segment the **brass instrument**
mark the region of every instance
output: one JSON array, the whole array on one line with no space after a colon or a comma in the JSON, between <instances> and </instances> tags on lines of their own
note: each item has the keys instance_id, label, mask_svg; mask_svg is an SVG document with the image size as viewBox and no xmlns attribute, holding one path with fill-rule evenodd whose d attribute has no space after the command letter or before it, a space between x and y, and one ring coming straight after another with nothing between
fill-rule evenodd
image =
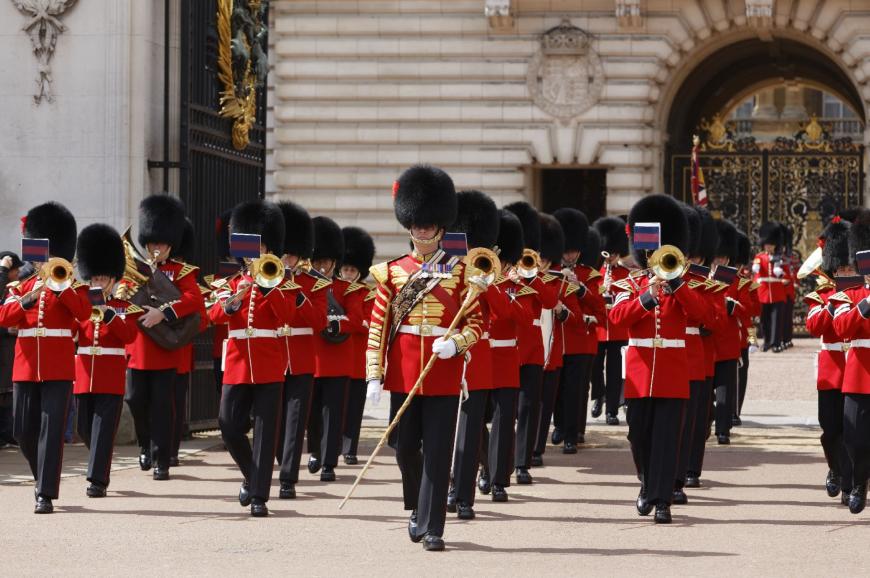
<instances>
[{"instance_id":1,"label":"brass instrument","mask_svg":"<svg viewBox=\"0 0 870 578\"><path fill-rule=\"evenodd\" d=\"M538 252L528 248L524 249L524 250L517 268L518 273L523 277L528 278L534 277L540 267L541 259Z\"/></svg>"},{"instance_id":2,"label":"brass instrument","mask_svg":"<svg viewBox=\"0 0 870 578\"><path fill-rule=\"evenodd\" d=\"M629 275L633 279L645 275L651 271L659 280L668 281L682 276L687 268L687 261L683 253L678 247L671 245L662 245L659 249L655 250L648 259L648 267L644 269L634 271Z\"/></svg>"},{"instance_id":3,"label":"brass instrument","mask_svg":"<svg viewBox=\"0 0 870 578\"><path fill-rule=\"evenodd\" d=\"M808 257L801 266L796 275L799 280L801 280L813 274L818 275L830 281L832 281L828 275L821 270L821 267L823 259L823 247L817 247Z\"/></svg>"},{"instance_id":4,"label":"brass instrument","mask_svg":"<svg viewBox=\"0 0 870 578\"><path fill-rule=\"evenodd\" d=\"M276 287L283 281L285 273L283 262L276 256L272 254L264 254L258 258L250 260L247 267L248 271L256 284L262 288L272 288ZM251 287L238 291L228 299L227 304L234 304L245 296Z\"/></svg>"},{"instance_id":5,"label":"brass instrument","mask_svg":"<svg viewBox=\"0 0 870 578\"><path fill-rule=\"evenodd\" d=\"M474 248L469 250L465 258L466 265L472 269L472 282L479 281L487 286L493 283L498 273L501 269L501 263L496 253L490 249L482 248Z\"/></svg>"},{"instance_id":6,"label":"brass instrument","mask_svg":"<svg viewBox=\"0 0 870 578\"><path fill-rule=\"evenodd\" d=\"M54 291L61 291L71 286L73 277L73 268L71 263L65 259L58 257L52 257L39 270L38 275L43 281L48 288Z\"/></svg>"}]
</instances>

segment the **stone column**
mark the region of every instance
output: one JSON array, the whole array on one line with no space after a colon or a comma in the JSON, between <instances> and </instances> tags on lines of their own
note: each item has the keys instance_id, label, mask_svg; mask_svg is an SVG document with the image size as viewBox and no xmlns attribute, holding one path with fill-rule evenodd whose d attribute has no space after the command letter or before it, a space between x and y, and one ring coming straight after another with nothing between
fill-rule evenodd
<instances>
[{"instance_id":1,"label":"stone column","mask_svg":"<svg viewBox=\"0 0 870 578\"><path fill-rule=\"evenodd\" d=\"M768 88L757 92L756 103L751 116L756 119L774 119L778 118L778 112L775 103L775 88Z\"/></svg>"},{"instance_id":2,"label":"stone column","mask_svg":"<svg viewBox=\"0 0 870 578\"><path fill-rule=\"evenodd\" d=\"M785 104L781 116L782 119L797 120L804 120L808 117L804 103L804 91L803 87L796 85L790 85L785 87Z\"/></svg>"}]
</instances>

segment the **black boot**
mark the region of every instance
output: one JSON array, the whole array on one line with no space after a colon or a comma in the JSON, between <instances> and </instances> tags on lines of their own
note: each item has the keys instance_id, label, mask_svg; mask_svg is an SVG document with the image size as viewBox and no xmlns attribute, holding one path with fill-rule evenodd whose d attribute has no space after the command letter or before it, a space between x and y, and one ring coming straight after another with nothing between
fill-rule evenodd
<instances>
[{"instance_id":1,"label":"black boot","mask_svg":"<svg viewBox=\"0 0 870 578\"><path fill-rule=\"evenodd\" d=\"M423 536L417 535L418 526L417 521L417 511L413 510L409 516L408 527L408 531L410 539L414 543L418 543L422 540Z\"/></svg>"},{"instance_id":2,"label":"black boot","mask_svg":"<svg viewBox=\"0 0 870 578\"><path fill-rule=\"evenodd\" d=\"M91 498L101 498L106 496L106 487L96 482L92 482L86 490L86 495Z\"/></svg>"},{"instance_id":3,"label":"black boot","mask_svg":"<svg viewBox=\"0 0 870 578\"><path fill-rule=\"evenodd\" d=\"M607 414L606 419L606 424L612 426L616 426L620 425L620 421L616 414Z\"/></svg>"},{"instance_id":4,"label":"black boot","mask_svg":"<svg viewBox=\"0 0 870 578\"><path fill-rule=\"evenodd\" d=\"M140 469L143 471L149 471L152 467L152 460L150 450L142 448L140 448L139 461Z\"/></svg>"},{"instance_id":5,"label":"black boot","mask_svg":"<svg viewBox=\"0 0 870 578\"><path fill-rule=\"evenodd\" d=\"M532 484L532 477L529 472L527 468L520 467L516 469L516 476L517 484L525 485Z\"/></svg>"},{"instance_id":6,"label":"black boot","mask_svg":"<svg viewBox=\"0 0 870 578\"><path fill-rule=\"evenodd\" d=\"M540 454L533 454L531 457L530 462L530 466L533 467L541 467L543 466L543 462L542 455Z\"/></svg>"},{"instance_id":7,"label":"black boot","mask_svg":"<svg viewBox=\"0 0 870 578\"><path fill-rule=\"evenodd\" d=\"M251 516L256 517L264 517L268 516L268 509L264 501L258 498L252 500L251 507Z\"/></svg>"},{"instance_id":8,"label":"black boot","mask_svg":"<svg viewBox=\"0 0 870 578\"><path fill-rule=\"evenodd\" d=\"M673 494L672 503L678 505L684 505L688 503L688 499L686 494L682 488L679 488L674 490Z\"/></svg>"},{"instance_id":9,"label":"black boot","mask_svg":"<svg viewBox=\"0 0 870 578\"><path fill-rule=\"evenodd\" d=\"M672 520L670 509L670 505L665 503L657 503L655 509L656 509L655 513L654 520L656 524L670 524Z\"/></svg>"},{"instance_id":10,"label":"black boot","mask_svg":"<svg viewBox=\"0 0 870 578\"><path fill-rule=\"evenodd\" d=\"M456 492L455 487L451 486L448 493L447 500L447 512L452 513L456 513L457 509L456 496Z\"/></svg>"},{"instance_id":11,"label":"black boot","mask_svg":"<svg viewBox=\"0 0 870 578\"><path fill-rule=\"evenodd\" d=\"M296 494L295 485L291 483L287 482L281 482L280 485L279 495L279 499L296 499Z\"/></svg>"},{"instance_id":12,"label":"black boot","mask_svg":"<svg viewBox=\"0 0 870 578\"><path fill-rule=\"evenodd\" d=\"M238 498L239 502L242 507L246 507L251 504L252 498L250 494L249 487L247 482L243 482L239 490Z\"/></svg>"},{"instance_id":13,"label":"black boot","mask_svg":"<svg viewBox=\"0 0 870 578\"><path fill-rule=\"evenodd\" d=\"M508 502L508 495L504 487L495 483L492 487L492 502Z\"/></svg>"},{"instance_id":14,"label":"black boot","mask_svg":"<svg viewBox=\"0 0 870 578\"><path fill-rule=\"evenodd\" d=\"M701 486L699 475L691 472L687 475L684 487L687 488L697 488Z\"/></svg>"},{"instance_id":15,"label":"black boot","mask_svg":"<svg viewBox=\"0 0 870 578\"><path fill-rule=\"evenodd\" d=\"M459 519L466 520L471 520L475 518L475 513L472 505L466 502L459 502L456 508Z\"/></svg>"},{"instance_id":16,"label":"black boot","mask_svg":"<svg viewBox=\"0 0 870 578\"><path fill-rule=\"evenodd\" d=\"M641 487L641 488L636 501L636 507L637 511L640 516L647 516L653 510L653 505L647 501L646 492L645 488Z\"/></svg>"},{"instance_id":17,"label":"black boot","mask_svg":"<svg viewBox=\"0 0 870 578\"><path fill-rule=\"evenodd\" d=\"M333 466L323 466L322 470L320 474L320 481L325 482L332 482L336 481L336 476Z\"/></svg>"},{"instance_id":18,"label":"black boot","mask_svg":"<svg viewBox=\"0 0 870 578\"><path fill-rule=\"evenodd\" d=\"M489 474L486 469L482 469L479 476L477 485L482 494L486 495L490 493L491 489L491 486Z\"/></svg>"},{"instance_id":19,"label":"black boot","mask_svg":"<svg viewBox=\"0 0 870 578\"><path fill-rule=\"evenodd\" d=\"M445 544L442 538L443 537L427 534L422 548L426 551L443 551L445 548Z\"/></svg>"},{"instance_id":20,"label":"black boot","mask_svg":"<svg viewBox=\"0 0 870 578\"><path fill-rule=\"evenodd\" d=\"M602 413L604 405L604 398L603 397L599 398L596 398L593 402L591 410L591 417L596 418L600 417Z\"/></svg>"},{"instance_id":21,"label":"black boot","mask_svg":"<svg viewBox=\"0 0 870 578\"><path fill-rule=\"evenodd\" d=\"M564 444L563 450L563 454L575 454L577 453L577 449L575 444L567 440Z\"/></svg>"},{"instance_id":22,"label":"black boot","mask_svg":"<svg viewBox=\"0 0 870 578\"><path fill-rule=\"evenodd\" d=\"M551 441L553 445L559 445L564 440L564 436L562 432L559 428L554 428L551 435Z\"/></svg>"},{"instance_id":23,"label":"black boot","mask_svg":"<svg viewBox=\"0 0 870 578\"><path fill-rule=\"evenodd\" d=\"M309 459L307 466L308 470L311 474L315 474L320 470L321 466L320 457L316 455L312 454Z\"/></svg>"},{"instance_id":24,"label":"black boot","mask_svg":"<svg viewBox=\"0 0 870 578\"><path fill-rule=\"evenodd\" d=\"M867 482L858 485L853 488L849 500L849 509L852 514L858 514L862 512L866 505L867 489Z\"/></svg>"},{"instance_id":25,"label":"black boot","mask_svg":"<svg viewBox=\"0 0 870 578\"><path fill-rule=\"evenodd\" d=\"M34 513L39 514L49 514L53 513L53 506L51 498L40 495L36 499L36 505L35 503Z\"/></svg>"}]
</instances>

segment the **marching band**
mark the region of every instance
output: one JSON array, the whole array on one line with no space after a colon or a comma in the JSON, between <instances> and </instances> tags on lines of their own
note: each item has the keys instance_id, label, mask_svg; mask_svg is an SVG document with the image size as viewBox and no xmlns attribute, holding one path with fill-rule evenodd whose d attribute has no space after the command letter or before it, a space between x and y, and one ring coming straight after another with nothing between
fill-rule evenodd
<instances>
[{"instance_id":1,"label":"marching band","mask_svg":"<svg viewBox=\"0 0 870 578\"><path fill-rule=\"evenodd\" d=\"M78 432L89 450L87 497L106 497L116 432L125 400L134 419L141 469L164 481L176 464L188 374L193 366L192 338L209 326L214 327L214 374L220 394L219 426L224 443L241 474L238 501L256 517L266 516L276 462L280 499L295 499L305 436L310 456L307 469L325 482L334 482L339 464L356 465L364 405L390 392L390 425L377 449L388 439L399 467L410 540L432 551L443 550L446 513L473 520L476 491L507 503L510 484L533 484L531 469L543 465L548 442L572 455L585 443L587 412L616 426L623 405L638 483L637 514L670 524L671 506L689 503L685 489L700 486L707 438L726 445L740 419L759 316L765 351L781 352L791 346L791 319L798 281L815 276L816 290L806 296L806 330L819 340L817 383L821 442L827 465L826 492L858 514L865 506L870 470L870 378L870 210L832 217L819 238L819 249L799 269L788 225L769 221L758 230L759 253L751 258L752 239L727 220L664 195L646 195L624 217L606 216L591 224L579 209L563 208L546 215L524 201L500 208L483 191L457 191L447 172L418 164L401 173L392 190L396 219L411 237L408 254L374 265L375 245L370 233L310 214L294 202L247 201L219 216L216 229L218 272L201 280L191 260L195 235L182 203L167 194L149 196L141 203L137 243L106 224L92 224L78 233L74 216L56 202L36 206L22 219L23 261L33 263L33 272L9 283L0 314L0 328L17 328L14 369L14 435L36 481L35 513L51 513L58 496L68 404L78 404Z\"/></svg>"}]
</instances>

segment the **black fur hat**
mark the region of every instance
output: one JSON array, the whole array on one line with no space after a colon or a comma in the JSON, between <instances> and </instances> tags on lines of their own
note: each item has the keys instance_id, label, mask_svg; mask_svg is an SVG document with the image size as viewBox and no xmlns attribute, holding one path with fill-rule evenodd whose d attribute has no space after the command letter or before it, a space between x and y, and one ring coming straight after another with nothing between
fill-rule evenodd
<instances>
[{"instance_id":1,"label":"black fur hat","mask_svg":"<svg viewBox=\"0 0 870 578\"><path fill-rule=\"evenodd\" d=\"M64 205L52 201L37 206L28 211L23 224L22 231L25 238L44 238L49 239L49 247L50 255L63 258L70 262L74 260L77 240L77 225L74 216Z\"/></svg>"},{"instance_id":2,"label":"black fur hat","mask_svg":"<svg viewBox=\"0 0 870 578\"><path fill-rule=\"evenodd\" d=\"M229 226L232 213L231 209L222 213L217 219L215 225L215 251L217 256L222 259L229 257L230 253L229 244Z\"/></svg>"},{"instance_id":3,"label":"black fur hat","mask_svg":"<svg viewBox=\"0 0 870 578\"><path fill-rule=\"evenodd\" d=\"M88 281L94 277L104 275L119 280L124 276L126 261L124 247L121 237L117 231L107 224L97 223L85 227L78 236L76 251L78 256L77 265L80 277L84 280Z\"/></svg>"},{"instance_id":4,"label":"black fur hat","mask_svg":"<svg viewBox=\"0 0 870 578\"><path fill-rule=\"evenodd\" d=\"M189 218L185 218L185 224L180 247L174 252L175 258L189 263L195 260L196 239L194 227Z\"/></svg>"},{"instance_id":5,"label":"black fur hat","mask_svg":"<svg viewBox=\"0 0 870 578\"><path fill-rule=\"evenodd\" d=\"M465 233L467 237L468 247L473 248L483 247L489 249L496 245L498 238L499 227L498 210L493 200L487 195L479 191L471 190L457 193L458 215L457 220L447 229L451 232Z\"/></svg>"},{"instance_id":6,"label":"black fur hat","mask_svg":"<svg viewBox=\"0 0 870 578\"><path fill-rule=\"evenodd\" d=\"M505 206L504 208L514 214L519 220L523 229L523 236L526 248L530 248L538 252L541 247L541 227L538 212L534 207L527 202L523 201L518 201Z\"/></svg>"},{"instance_id":7,"label":"black fur hat","mask_svg":"<svg viewBox=\"0 0 870 578\"><path fill-rule=\"evenodd\" d=\"M773 221L769 221L761 225L758 232L760 245L772 244L778 248L783 246L784 242L783 235L783 230L779 222Z\"/></svg>"},{"instance_id":8,"label":"black fur hat","mask_svg":"<svg viewBox=\"0 0 870 578\"><path fill-rule=\"evenodd\" d=\"M835 217L825 228L819 238L823 243L821 268L829 277L833 277L837 269L848 265L850 261L849 244L849 240L851 224L847 221Z\"/></svg>"},{"instance_id":9,"label":"black fur hat","mask_svg":"<svg viewBox=\"0 0 870 578\"><path fill-rule=\"evenodd\" d=\"M625 228L625 221L618 217L602 217L596 220L592 225L596 230L600 237L600 251L605 251L613 255L627 256L629 254L628 247L628 239Z\"/></svg>"},{"instance_id":10,"label":"black fur hat","mask_svg":"<svg viewBox=\"0 0 870 578\"><path fill-rule=\"evenodd\" d=\"M505 209L498 210L499 222L499 232L497 242L499 249L499 258L502 263L516 264L520 259L525 248L522 225L517 216L511 212Z\"/></svg>"},{"instance_id":11,"label":"black fur hat","mask_svg":"<svg viewBox=\"0 0 870 578\"><path fill-rule=\"evenodd\" d=\"M694 207L700 218L701 229L700 230L700 240L698 254L705 265L710 266L715 258L719 244L719 235L715 220L707 209L703 207Z\"/></svg>"},{"instance_id":12,"label":"black fur hat","mask_svg":"<svg viewBox=\"0 0 870 578\"><path fill-rule=\"evenodd\" d=\"M140 204L138 242L143 248L149 243L165 243L171 246L173 255L181 245L184 228L185 214L184 206L180 200L167 194L155 194L144 198Z\"/></svg>"},{"instance_id":13,"label":"black fur hat","mask_svg":"<svg viewBox=\"0 0 870 578\"><path fill-rule=\"evenodd\" d=\"M719 236L719 241L716 253L716 257L727 257L730 263L736 262L737 255L738 233L737 229L731 222L724 219L716 220L716 226Z\"/></svg>"},{"instance_id":14,"label":"black fur hat","mask_svg":"<svg viewBox=\"0 0 870 578\"><path fill-rule=\"evenodd\" d=\"M778 248L788 254L792 253L793 243L793 231L791 227L785 223L780 223L781 228L782 232L782 245Z\"/></svg>"},{"instance_id":15,"label":"black fur hat","mask_svg":"<svg viewBox=\"0 0 870 578\"><path fill-rule=\"evenodd\" d=\"M854 216L849 232L848 240L850 264L855 265L856 263L855 256L858 251L870 250L870 210L863 209Z\"/></svg>"},{"instance_id":16,"label":"black fur hat","mask_svg":"<svg viewBox=\"0 0 870 578\"><path fill-rule=\"evenodd\" d=\"M656 222L660 223L661 245L673 245L686 253L689 240L689 231L686 217L678 202L673 197L662 194L653 194L644 197L637 202L631 209L628 216L629 229L633 241L634 233L634 227L636 223ZM648 251L637 250L632 246L631 253L636 263L644 269L647 265Z\"/></svg>"},{"instance_id":17,"label":"black fur hat","mask_svg":"<svg viewBox=\"0 0 870 578\"><path fill-rule=\"evenodd\" d=\"M560 208L552 214L559 222L562 228L565 239L565 251L582 251L587 242L589 223L585 214L578 210L573 208Z\"/></svg>"},{"instance_id":18,"label":"black fur hat","mask_svg":"<svg viewBox=\"0 0 870 578\"><path fill-rule=\"evenodd\" d=\"M284 246L285 226L282 213L276 204L268 201L256 199L258 200L244 201L235 207L231 215L229 229L230 233L261 234L261 242L271 254L280 255Z\"/></svg>"},{"instance_id":19,"label":"black fur hat","mask_svg":"<svg viewBox=\"0 0 870 578\"><path fill-rule=\"evenodd\" d=\"M701 244L701 218L697 211L692 207L684 203L679 204L687 220L689 235L688 246L686 254L687 257L695 257L700 256L699 252Z\"/></svg>"},{"instance_id":20,"label":"black fur hat","mask_svg":"<svg viewBox=\"0 0 870 578\"><path fill-rule=\"evenodd\" d=\"M393 190L395 214L399 222L406 230L414 226L435 225L441 228L448 228L457 218L457 200L453 181L448 174L439 168L428 165L414 165L402 173L394 184Z\"/></svg>"},{"instance_id":21,"label":"black fur hat","mask_svg":"<svg viewBox=\"0 0 870 578\"><path fill-rule=\"evenodd\" d=\"M344 239L341 229L335 221L327 217L321 216L313 217L312 221L314 236L313 260L326 259L330 259L340 262L343 257L345 252Z\"/></svg>"},{"instance_id":22,"label":"black fur hat","mask_svg":"<svg viewBox=\"0 0 870 578\"><path fill-rule=\"evenodd\" d=\"M285 238L283 254L294 255L303 259L310 259L313 251L314 243L314 232L311 218L306 209L296 203L289 201L279 201L278 205L283 215L285 224Z\"/></svg>"},{"instance_id":23,"label":"black fur hat","mask_svg":"<svg viewBox=\"0 0 870 578\"><path fill-rule=\"evenodd\" d=\"M587 233L587 237L586 242L582 250L579 262L584 265L597 269L599 268L602 260L601 251L601 238L598 232L594 227L590 227Z\"/></svg>"},{"instance_id":24,"label":"black fur hat","mask_svg":"<svg viewBox=\"0 0 870 578\"><path fill-rule=\"evenodd\" d=\"M343 236L344 252L341 263L355 267L360 271L360 280L365 279L368 275L369 270L372 264L375 253L375 246L373 238L364 230L358 227L344 227L341 231Z\"/></svg>"},{"instance_id":25,"label":"black fur hat","mask_svg":"<svg viewBox=\"0 0 870 578\"><path fill-rule=\"evenodd\" d=\"M733 266L741 266L748 265L752 259L751 250L751 242L748 236L743 232L738 230L737 245L737 250L734 263L730 264Z\"/></svg>"},{"instance_id":26,"label":"black fur hat","mask_svg":"<svg viewBox=\"0 0 870 578\"><path fill-rule=\"evenodd\" d=\"M551 262L554 266L558 266L561 262L563 254L565 251L565 239L562 227L557 219L551 215L541 213L539 216L541 231L541 245L540 254L542 258Z\"/></svg>"}]
</instances>

